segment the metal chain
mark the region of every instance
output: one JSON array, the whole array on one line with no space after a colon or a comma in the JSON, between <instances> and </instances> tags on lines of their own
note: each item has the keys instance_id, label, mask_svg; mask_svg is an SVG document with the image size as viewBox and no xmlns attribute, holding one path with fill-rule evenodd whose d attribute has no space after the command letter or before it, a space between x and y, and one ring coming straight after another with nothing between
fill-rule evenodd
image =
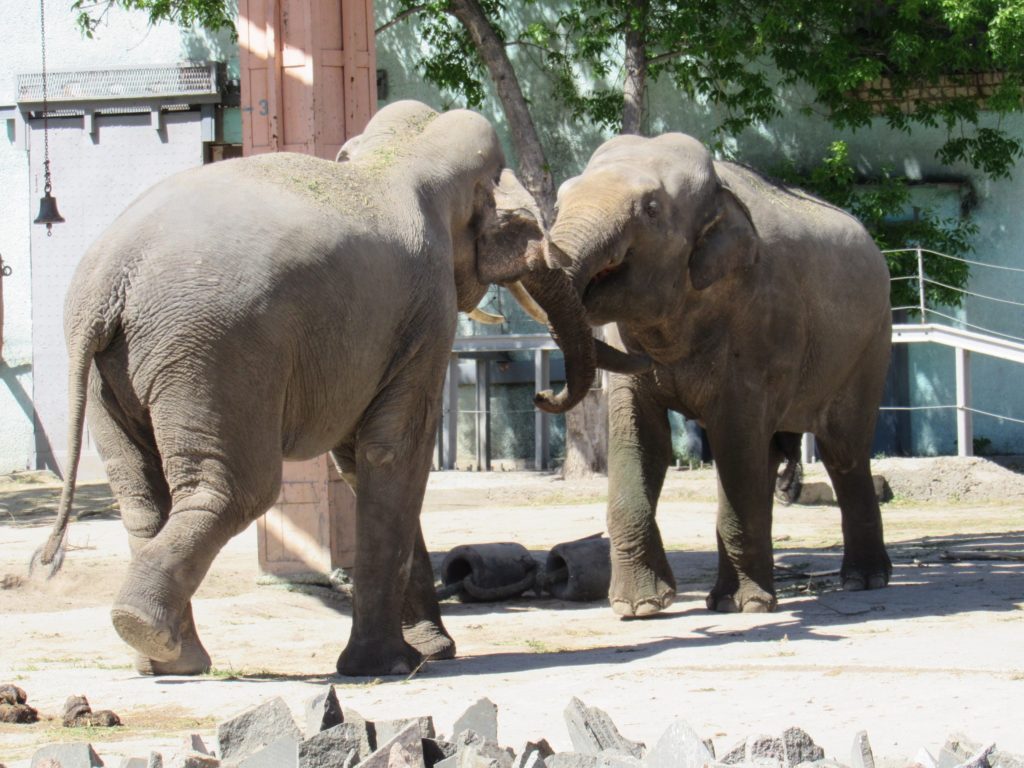
<instances>
[{"instance_id":1,"label":"metal chain","mask_svg":"<svg viewBox=\"0 0 1024 768\"><path fill-rule=\"evenodd\" d=\"M45 4L45 0L40 0L41 41L42 61L43 114L44 140L44 195L50 195L52 187L51 182L48 135L48 83L46 63Z\"/></svg>"}]
</instances>

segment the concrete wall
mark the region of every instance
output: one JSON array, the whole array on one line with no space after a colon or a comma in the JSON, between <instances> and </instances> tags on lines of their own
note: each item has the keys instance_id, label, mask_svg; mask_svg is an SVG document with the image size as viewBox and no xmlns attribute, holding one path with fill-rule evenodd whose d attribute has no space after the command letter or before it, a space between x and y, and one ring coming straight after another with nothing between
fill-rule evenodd
<instances>
[{"instance_id":1,"label":"concrete wall","mask_svg":"<svg viewBox=\"0 0 1024 768\"><path fill-rule=\"evenodd\" d=\"M0 122L0 254L13 273L3 280L5 317L3 359L0 363L0 473L35 468L34 387L32 368L31 287L32 265L30 249L31 222L37 214L39 192L30 179L28 152L16 146L12 122ZM216 37L181 30L171 25L148 26L145 14L112 10L92 41L81 37L67 4L51 3L47 5L47 68L51 71L173 63L187 59L230 61L229 72L237 75L237 56L226 35ZM0 57L0 108L16 104L16 75L41 71L39 6L19 0L0 0L0 18L4 19ZM59 204L62 174L59 158L52 157L54 191ZM53 237L61 237L60 225L55 226Z\"/></svg>"}]
</instances>

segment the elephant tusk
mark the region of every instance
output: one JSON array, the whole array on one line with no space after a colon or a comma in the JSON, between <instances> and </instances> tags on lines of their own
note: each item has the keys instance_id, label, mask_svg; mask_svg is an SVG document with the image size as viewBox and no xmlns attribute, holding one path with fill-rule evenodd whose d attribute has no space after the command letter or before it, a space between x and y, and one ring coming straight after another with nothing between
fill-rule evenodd
<instances>
[{"instance_id":1,"label":"elephant tusk","mask_svg":"<svg viewBox=\"0 0 1024 768\"><path fill-rule=\"evenodd\" d=\"M545 311L539 306L519 280L504 286L528 315L539 323L545 326L549 325L548 317Z\"/></svg>"},{"instance_id":2,"label":"elephant tusk","mask_svg":"<svg viewBox=\"0 0 1024 768\"><path fill-rule=\"evenodd\" d=\"M477 322L484 324L498 325L507 321L503 315L491 313L478 307L468 313L469 318Z\"/></svg>"}]
</instances>

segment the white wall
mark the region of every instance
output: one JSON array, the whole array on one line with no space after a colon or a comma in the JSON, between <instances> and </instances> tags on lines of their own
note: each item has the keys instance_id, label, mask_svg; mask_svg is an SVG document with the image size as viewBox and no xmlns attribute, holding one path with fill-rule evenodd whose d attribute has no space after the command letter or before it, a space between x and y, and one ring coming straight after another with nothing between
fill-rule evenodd
<instances>
[{"instance_id":1,"label":"white wall","mask_svg":"<svg viewBox=\"0 0 1024 768\"><path fill-rule=\"evenodd\" d=\"M0 474L34 467L36 446L33 425L34 382L32 373L31 282L30 230L38 209L39 190L30 178L27 152L15 145L12 124L0 121L0 254L13 273L3 280L4 320L3 359L0 363ZM188 59L226 60L231 50L224 35L214 39L169 25L149 27L145 13L110 10L107 21L90 41L81 35L67 3L49 2L46 7L47 69L53 71L174 63ZM4 21L0 42L0 107L16 105L16 75L42 71L39 6L24 0L0 0L0 16ZM60 157L51 156L54 193L60 203L62 171ZM55 226L53 237L61 237L60 225Z\"/></svg>"}]
</instances>

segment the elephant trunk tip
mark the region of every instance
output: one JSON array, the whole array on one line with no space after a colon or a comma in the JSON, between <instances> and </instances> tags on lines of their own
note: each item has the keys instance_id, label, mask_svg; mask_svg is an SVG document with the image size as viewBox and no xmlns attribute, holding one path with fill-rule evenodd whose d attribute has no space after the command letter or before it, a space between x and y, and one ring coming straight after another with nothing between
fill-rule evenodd
<instances>
[{"instance_id":1,"label":"elephant trunk tip","mask_svg":"<svg viewBox=\"0 0 1024 768\"><path fill-rule=\"evenodd\" d=\"M546 413L553 415L559 415L565 413L576 405L583 397L572 397L567 388L562 391L556 394L551 390L546 390L538 392L534 395L534 404L536 408Z\"/></svg>"}]
</instances>

